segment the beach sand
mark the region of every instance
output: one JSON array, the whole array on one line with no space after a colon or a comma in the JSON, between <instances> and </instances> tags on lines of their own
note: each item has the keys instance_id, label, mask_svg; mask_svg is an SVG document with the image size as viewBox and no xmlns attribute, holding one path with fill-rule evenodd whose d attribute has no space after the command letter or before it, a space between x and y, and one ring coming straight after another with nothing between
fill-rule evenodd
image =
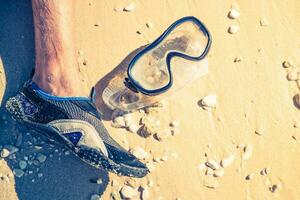
<instances>
[{"instance_id":1,"label":"beach sand","mask_svg":"<svg viewBox=\"0 0 300 200\"><path fill-rule=\"evenodd\" d=\"M111 135L126 148L142 147L149 155L145 160L151 167L151 173L142 179L123 177L92 168L78 160L75 156L69 155L59 147L51 147L39 137L30 145L34 137L15 123L4 110L5 100L17 92L29 75L34 62L33 34L30 1L18 2L0 2L0 7L6 8L0 15L0 70L1 130L0 145L15 144L20 134L24 135L15 159L0 159L0 200L23 199L89 199L92 194L103 194L102 199L110 199L113 193L120 200L119 190L127 184L137 190L141 186L150 192L150 199L157 200L240 199L254 200L267 199L300 199L300 193L300 145L300 111L295 104L294 96L299 93L298 71L300 66L300 2L296 0L282 1L250 1L158 0L149 1L143 0L128 1L122 0L91 1L78 1L76 8L76 21L77 49L81 54L78 60L83 82L91 87L101 88L101 79L122 63L132 52L154 40L174 21L184 16L194 16L200 19L210 31L213 39L209 57L209 74L194 81L186 87L164 100L164 107L153 109L148 115L160 121L160 131L169 128L169 123L175 120L179 122L179 133L159 141L152 137L144 138L125 129L112 127L108 113L104 123ZM47 156L46 162L28 166L22 178L14 177L12 172L26 155L37 156L41 152ZM199 106L199 100L210 94L216 94L217 102L214 108L206 110ZM229 19L228 14L232 7L240 12L238 19ZM122 11L131 1L136 5L135 9L129 12ZM229 158L233 158L226 168L219 165L220 161ZM143 113L138 112L132 113L133 120L136 124ZM228 28L233 25L239 26L239 30L233 34L228 33ZM103 183L99 185L90 182L90 179L102 177ZM286 60L292 65L286 68L281 64ZM288 79L287 75L296 71L297 76ZM41 150L37 150L36 145L44 146ZM152 28L146 26L150 21ZM20 14L19 8L25 11Z\"/></svg>"}]
</instances>

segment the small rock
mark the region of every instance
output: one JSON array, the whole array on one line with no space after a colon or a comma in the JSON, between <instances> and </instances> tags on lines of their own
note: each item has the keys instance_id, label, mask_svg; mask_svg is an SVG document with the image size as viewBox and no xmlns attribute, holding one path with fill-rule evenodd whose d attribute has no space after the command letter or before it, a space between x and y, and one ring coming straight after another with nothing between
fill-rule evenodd
<instances>
[{"instance_id":1,"label":"small rock","mask_svg":"<svg viewBox=\"0 0 300 200\"><path fill-rule=\"evenodd\" d=\"M145 123L142 127L140 133L139 131L139 135L141 135L141 136L146 138L157 133L158 129L159 128L155 125L151 123L152 124L148 123Z\"/></svg>"},{"instance_id":2,"label":"small rock","mask_svg":"<svg viewBox=\"0 0 300 200\"><path fill-rule=\"evenodd\" d=\"M287 77L287 80L291 81L295 81L299 79L299 72L295 70L293 70L288 73L286 79Z\"/></svg>"},{"instance_id":3,"label":"small rock","mask_svg":"<svg viewBox=\"0 0 300 200\"><path fill-rule=\"evenodd\" d=\"M23 160L21 160L20 159L19 164L20 169L24 170L27 166L27 162Z\"/></svg>"},{"instance_id":4,"label":"small rock","mask_svg":"<svg viewBox=\"0 0 300 200\"><path fill-rule=\"evenodd\" d=\"M270 168L265 168L261 170L260 173L262 176L266 175L270 172Z\"/></svg>"},{"instance_id":5,"label":"small rock","mask_svg":"<svg viewBox=\"0 0 300 200\"><path fill-rule=\"evenodd\" d=\"M149 22L147 22L146 25L149 29L153 29L154 27L153 23Z\"/></svg>"},{"instance_id":6,"label":"small rock","mask_svg":"<svg viewBox=\"0 0 300 200\"><path fill-rule=\"evenodd\" d=\"M5 145L4 147L8 150L10 155L15 153L19 151L20 150L16 147L12 145Z\"/></svg>"},{"instance_id":7,"label":"small rock","mask_svg":"<svg viewBox=\"0 0 300 200\"><path fill-rule=\"evenodd\" d=\"M44 175L42 173L38 173L38 177L40 178Z\"/></svg>"},{"instance_id":8,"label":"small rock","mask_svg":"<svg viewBox=\"0 0 300 200\"><path fill-rule=\"evenodd\" d=\"M236 19L240 17L240 15L239 11L238 11L235 9L230 9L232 10L228 13L228 17L231 19Z\"/></svg>"},{"instance_id":9,"label":"small rock","mask_svg":"<svg viewBox=\"0 0 300 200\"><path fill-rule=\"evenodd\" d=\"M222 169L217 169L218 170L215 170L213 175L215 176L213 177L222 177L224 174L224 170Z\"/></svg>"},{"instance_id":10,"label":"small rock","mask_svg":"<svg viewBox=\"0 0 300 200\"><path fill-rule=\"evenodd\" d=\"M220 165L225 168L226 167L230 166L233 162L235 159L235 155L232 155L228 157L223 159L222 161L221 159Z\"/></svg>"},{"instance_id":11,"label":"small rock","mask_svg":"<svg viewBox=\"0 0 300 200\"><path fill-rule=\"evenodd\" d=\"M123 198L127 198L130 199L138 196L138 194L137 190L129 186L123 186L120 191L121 194Z\"/></svg>"},{"instance_id":12,"label":"small rock","mask_svg":"<svg viewBox=\"0 0 300 200\"><path fill-rule=\"evenodd\" d=\"M237 33L240 29L239 26L235 25L231 25L228 29L228 33L233 34Z\"/></svg>"},{"instance_id":13,"label":"small rock","mask_svg":"<svg viewBox=\"0 0 300 200\"><path fill-rule=\"evenodd\" d=\"M267 19L263 18L261 19L260 20L260 26L265 27L269 26L269 23Z\"/></svg>"},{"instance_id":14,"label":"small rock","mask_svg":"<svg viewBox=\"0 0 300 200\"><path fill-rule=\"evenodd\" d=\"M134 2L133 2L129 4L125 7L124 8L123 10L127 12L131 12L135 10L136 6Z\"/></svg>"},{"instance_id":15,"label":"small rock","mask_svg":"<svg viewBox=\"0 0 300 200\"><path fill-rule=\"evenodd\" d=\"M294 122L293 128L294 127L295 128L299 128L300 126L300 122Z\"/></svg>"},{"instance_id":16,"label":"small rock","mask_svg":"<svg viewBox=\"0 0 300 200\"><path fill-rule=\"evenodd\" d=\"M163 156L159 159L164 162L167 161L167 156Z\"/></svg>"},{"instance_id":17,"label":"small rock","mask_svg":"<svg viewBox=\"0 0 300 200\"><path fill-rule=\"evenodd\" d=\"M37 158L37 160L41 163L45 162L47 158L44 154L39 153L36 158Z\"/></svg>"},{"instance_id":18,"label":"small rock","mask_svg":"<svg viewBox=\"0 0 300 200\"><path fill-rule=\"evenodd\" d=\"M211 159L209 160L205 163L207 167L208 167L214 170L218 169L220 167L217 161Z\"/></svg>"},{"instance_id":19,"label":"small rock","mask_svg":"<svg viewBox=\"0 0 300 200\"><path fill-rule=\"evenodd\" d=\"M146 159L148 157L148 153L141 147L137 146L138 147L133 148L131 151L134 156L141 160L144 159Z\"/></svg>"},{"instance_id":20,"label":"small rock","mask_svg":"<svg viewBox=\"0 0 300 200\"><path fill-rule=\"evenodd\" d=\"M118 128L122 128L126 127L126 125L125 120L123 116L118 116L113 119L113 123L112 124L111 123L112 127Z\"/></svg>"},{"instance_id":21,"label":"small rock","mask_svg":"<svg viewBox=\"0 0 300 200\"><path fill-rule=\"evenodd\" d=\"M96 180L96 183L99 185L103 184L103 182L101 178L100 178Z\"/></svg>"},{"instance_id":22,"label":"small rock","mask_svg":"<svg viewBox=\"0 0 300 200\"><path fill-rule=\"evenodd\" d=\"M276 190L278 189L278 186L275 184L270 187L269 186L269 190L273 193L277 191Z\"/></svg>"},{"instance_id":23,"label":"small rock","mask_svg":"<svg viewBox=\"0 0 300 200\"><path fill-rule=\"evenodd\" d=\"M23 176L24 175L24 171L20 169L14 169L13 172L14 175L19 178Z\"/></svg>"},{"instance_id":24,"label":"small rock","mask_svg":"<svg viewBox=\"0 0 300 200\"><path fill-rule=\"evenodd\" d=\"M293 66L291 62L292 61L286 60L282 63L282 65L284 68L288 68L292 66Z\"/></svg>"},{"instance_id":25,"label":"small rock","mask_svg":"<svg viewBox=\"0 0 300 200\"><path fill-rule=\"evenodd\" d=\"M146 200L150 199L150 194L148 189L147 188L143 188L142 191L141 198L142 200Z\"/></svg>"},{"instance_id":26,"label":"small rock","mask_svg":"<svg viewBox=\"0 0 300 200\"><path fill-rule=\"evenodd\" d=\"M247 180L251 180L253 178L254 174L250 173L252 174L248 174L245 178Z\"/></svg>"},{"instance_id":27,"label":"small rock","mask_svg":"<svg viewBox=\"0 0 300 200\"><path fill-rule=\"evenodd\" d=\"M245 146L243 150L244 152L242 156L242 157L244 160L248 160L251 156L252 155L253 147L252 145L249 145Z\"/></svg>"},{"instance_id":28,"label":"small rock","mask_svg":"<svg viewBox=\"0 0 300 200\"><path fill-rule=\"evenodd\" d=\"M147 184L150 188L151 187L154 185L154 182L151 180L148 180Z\"/></svg>"},{"instance_id":29,"label":"small rock","mask_svg":"<svg viewBox=\"0 0 300 200\"><path fill-rule=\"evenodd\" d=\"M180 134L180 129L176 128L172 128L171 131L171 135L174 136L178 134L179 132Z\"/></svg>"},{"instance_id":30,"label":"small rock","mask_svg":"<svg viewBox=\"0 0 300 200\"><path fill-rule=\"evenodd\" d=\"M206 107L215 107L217 102L217 96L214 94L210 94L206 96L201 100L201 104Z\"/></svg>"},{"instance_id":31,"label":"small rock","mask_svg":"<svg viewBox=\"0 0 300 200\"><path fill-rule=\"evenodd\" d=\"M179 122L176 120L175 120L171 122L170 125L170 126L175 128L179 127Z\"/></svg>"},{"instance_id":32,"label":"small rock","mask_svg":"<svg viewBox=\"0 0 300 200\"><path fill-rule=\"evenodd\" d=\"M9 156L10 154L9 150L5 148L2 149L0 154L2 158L5 158Z\"/></svg>"},{"instance_id":33,"label":"small rock","mask_svg":"<svg viewBox=\"0 0 300 200\"><path fill-rule=\"evenodd\" d=\"M102 198L97 194L93 194L90 199L91 200L100 200Z\"/></svg>"}]
</instances>

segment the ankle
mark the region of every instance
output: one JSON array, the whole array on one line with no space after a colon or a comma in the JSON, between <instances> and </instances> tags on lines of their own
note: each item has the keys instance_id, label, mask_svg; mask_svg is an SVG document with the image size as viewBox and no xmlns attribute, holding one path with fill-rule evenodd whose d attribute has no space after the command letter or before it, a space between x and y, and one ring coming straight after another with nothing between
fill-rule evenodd
<instances>
[{"instance_id":1,"label":"ankle","mask_svg":"<svg viewBox=\"0 0 300 200\"><path fill-rule=\"evenodd\" d=\"M35 73L32 79L33 82L35 83L42 89L46 92L52 95L59 96L67 97L76 96L88 96L89 93L85 84L79 80L81 80L79 74L73 73L72 73L70 78L70 75L65 75L62 73Z\"/></svg>"}]
</instances>

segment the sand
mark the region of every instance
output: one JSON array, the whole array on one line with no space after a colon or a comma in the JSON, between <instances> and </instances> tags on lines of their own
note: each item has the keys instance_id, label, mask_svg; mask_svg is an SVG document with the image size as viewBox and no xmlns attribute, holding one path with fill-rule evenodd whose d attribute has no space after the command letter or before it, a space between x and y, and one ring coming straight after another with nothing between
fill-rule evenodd
<instances>
[{"instance_id":1,"label":"sand","mask_svg":"<svg viewBox=\"0 0 300 200\"><path fill-rule=\"evenodd\" d=\"M108 116L104 122L113 137L123 145L129 147L142 146L150 155L149 160L166 156L167 160L153 163L156 169L143 179L132 179L109 174L110 181L103 171L95 170L77 160L75 156L54 155L53 159L47 159L41 168L45 177L38 178L37 173L19 178L11 176L8 181L0 181L0 199L89 199L92 194L100 194L105 189L102 199L110 199L111 193L117 193L128 182L135 187L144 186L151 180L154 185L149 187L150 199L161 199L172 200L178 198L185 200L214 199L300 199L299 146L299 127L294 127L295 122L300 122L299 115L300 110L294 105L293 96L300 92L296 81L288 81L286 77L291 68L285 68L281 65L286 59L293 63L292 68L298 69L300 65L300 47L298 42L300 35L300 4L297 0L283 1L206 1L202 0L144 1L140 0L132 1L78 1L76 21L78 50L82 51L88 65L81 65L82 81L89 86L95 85L99 88L100 80L121 63L131 52L152 41L174 21L184 16L191 15L195 16L204 22L210 31L213 38L212 48L209 54L209 74L202 78L191 83L187 87L166 99L166 105L155 114L150 114L161 122L161 128L167 127L171 121L176 120L180 123L180 132L175 136L170 137L160 142L151 137L146 139L135 133L112 127ZM30 14L30 2L22 3L1 2L0 7L6 6L6 10L0 16L1 23L0 40L0 98L3 107L6 99L18 91L24 81L28 78L33 62L32 18ZM15 143L15 133L21 132L5 112L1 109L3 136L0 140L0 145ZM231 155L235 155L235 159L229 167L221 168L225 173L218 172L221 177L213 178L213 171L201 166L209 159L219 161ZM209 111L201 108L198 103L203 97L212 93L217 95L217 106ZM1 159L0 164L0 174L4 175L11 174L15 163L9 159ZM88 179L102 176L107 187L90 183ZM242 14L236 19L230 19L227 15L233 6ZM130 12L119 11L131 2L135 2L136 8ZM253 146L252 154L243 158L244 146ZM228 28L232 25L238 26L239 30L233 34L228 34ZM18 19L15 13L19 6L25 11ZM54 148L45 150L48 156ZM143 115L137 112L132 114L137 117ZM153 28L145 26L151 21ZM32 179L38 180L38 184L32 183ZM260 171L267 167L267 173ZM20 25L14 27L13 22Z\"/></svg>"}]
</instances>

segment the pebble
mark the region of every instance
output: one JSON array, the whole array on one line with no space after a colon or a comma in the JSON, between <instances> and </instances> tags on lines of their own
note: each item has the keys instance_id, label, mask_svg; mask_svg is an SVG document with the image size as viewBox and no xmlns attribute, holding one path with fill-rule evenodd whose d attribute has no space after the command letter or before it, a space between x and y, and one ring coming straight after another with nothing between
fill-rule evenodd
<instances>
[{"instance_id":1,"label":"pebble","mask_svg":"<svg viewBox=\"0 0 300 200\"><path fill-rule=\"evenodd\" d=\"M206 166L214 170L218 169L220 167L217 161L210 159L212 160L208 160L205 164Z\"/></svg>"},{"instance_id":2,"label":"pebble","mask_svg":"<svg viewBox=\"0 0 300 200\"><path fill-rule=\"evenodd\" d=\"M229 167L233 162L235 159L235 155L232 155L228 157L221 160L220 165L225 168L225 167Z\"/></svg>"},{"instance_id":3,"label":"pebble","mask_svg":"<svg viewBox=\"0 0 300 200\"><path fill-rule=\"evenodd\" d=\"M217 169L218 170L215 170L213 175L215 176L213 177L220 177L224 176L224 170L222 169Z\"/></svg>"},{"instance_id":4,"label":"pebble","mask_svg":"<svg viewBox=\"0 0 300 200\"><path fill-rule=\"evenodd\" d=\"M113 123L111 125L116 128L122 128L126 127L126 125L125 120L123 116L118 116L113 119Z\"/></svg>"},{"instance_id":5,"label":"pebble","mask_svg":"<svg viewBox=\"0 0 300 200\"><path fill-rule=\"evenodd\" d=\"M146 159L148 157L148 153L141 147L137 146L138 147L134 147L131 151L134 156L141 160Z\"/></svg>"},{"instance_id":6,"label":"pebble","mask_svg":"<svg viewBox=\"0 0 300 200\"><path fill-rule=\"evenodd\" d=\"M40 178L44 175L42 173L38 173L38 177Z\"/></svg>"},{"instance_id":7,"label":"pebble","mask_svg":"<svg viewBox=\"0 0 300 200\"><path fill-rule=\"evenodd\" d=\"M103 184L103 182L101 178L100 178L96 180L96 183L99 185Z\"/></svg>"},{"instance_id":8,"label":"pebble","mask_svg":"<svg viewBox=\"0 0 300 200\"><path fill-rule=\"evenodd\" d=\"M176 135L179 133L180 133L180 129L176 128L172 128L171 131L171 135L175 136Z\"/></svg>"},{"instance_id":9,"label":"pebble","mask_svg":"<svg viewBox=\"0 0 300 200\"><path fill-rule=\"evenodd\" d=\"M235 25L231 25L228 29L228 33L233 34L237 33L239 30L240 29L239 26Z\"/></svg>"},{"instance_id":10,"label":"pebble","mask_svg":"<svg viewBox=\"0 0 300 200\"><path fill-rule=\"evenodd\" d=\"M176 120L175 120L171 122L170 125L170 126L175 128L179 127L179 122Z\"/></svg>"},{"instance_id":11,"label":"pebble","mask_svg":"<svg viewBox=\"0 0 300 200\"><path fill-rule=\"evenodd\" d=\"M150 188L151 187L154 185L154 182L151 180L148 180L147 184Z\"/></svg>"},{"instance_id":12,"label":"pebble","mask_svg":"<svg viewBox=\"0 0 300 200\"><path fill-rule=\"evenodd\" d=\"M45 162L47 158L44 154L39 153L36 158L37 158L37 160L41 163Z\"/></svg>"},{"instance_id":13,"label":"pebble","mask_svg":"<svg viewBox=\"0 0 300 200\"><path fill-rule=\"evenodd\" d=\"M254 174L250 173L252 174L248 174L245 178L247 180L251 180L253 178Z\"/></svg>"},{"instance_id":14,"label":"pebble","mask_svg":"<svg viewBox=\"0 0 300 200\"><path fill-rule=\"evenodd\" d=\"M95 194L91 195L91 196L90 200L100 200L101 198L98 194Z\"/></svg>"},{"instance_id":15,"label":"pebble","mask_svg":"<svg viewBox=\"0 0 300 200\"><path fill-rule=\"evenodd\" d=\"M234 58L234 63L241 62L243 60L239 57L235 57L237 58Z\"/></svg>"},{"instance_id":16,"label":"pebble","mask_svg":"<svg viewBox=\"0 0 300 200\"><path fill-rule=\"evenodd\" d=\"M201 104L206 107L215 107L217 102L217 96L214 94L210 94L206 96L201 100Z\"/></svg>"},{"instance_id":17,"label":"pebble","mask_svg":"<svg viewBox=\"0 0 300 200\"><path fill-rule=\"evenodd\" d=\"M298 107L299 109L300 107L300 94L297 94L294 96L294 100L296 104Z\"/></svg>"},{"instance_id":18,"label":"pebble","mask_svg":"<svg viewBox=\"0 0 300 200\"><path fill-rule=\"evenodd\" d=\"M19 178L23 176L24 175L24 171L20 169L14 169L13 172L14 175Z\"/></svg>"},{"instance_id":19,"label":"pebble","mask_svg":"<svg viewBox=\"0 0 300 200\"><path fill-rule=\"evenodd\" d=\"M9 150L5 148L2 149L0 154L2 158L5 158L9 156L10 154Z\"/></svg>"},{"instance_id":20,"label":"pebble","mask_svg":"<svg viewBox=\"0 0 300 200\"><path fill-rule=\"evenodd\" d=\"M240 15L239 11L235 9L231 9L229 13L228 14L229 18L232 19L236 19L240 17Z\"/></svg>"},{"instance_id":21,"label":"pebble","mask_svg":"<svg viewBox=\"0 0 300 200\"><path fill-rule=\"evenodd\" d=\"M141 136L146 138L157 133L158 129L157 126L156 126L153 124L145 123L142 127L141 132L140 130L140 134Z\"/></svg>"},{"instance_id":22,"label":"pebble","mask_svg":"<svg viewBox=\"0 0 300 200\"><path fill-rule=\"evenodd\" d=\"M141 197L142 200L146 200L150 199L150 194L148 189L146 188L142 188L142 192Z\"/></svg>"},{"instance_id":23,"label":"pebble","mask_svg":"<svg viewBox=\"0 0 300 200\"><path fill-rule=\"evenodd\" d=\"M294 122L293 128L294 127L295 128L299 128L300 126L300 122Z\"/></svg>"},{"instance_id":24,"label":"pebble","mask_svg":"<svg viewBox=\"0 0 300 200\"><path fill-rule=\"evenodd\" d=\"M138 194L137 190L129 186L123 186L120 191L121 194L123 198L127 198L130 199L138 196Z\"/></svg>"},{"instance_id":25,"label":"pebble","mask_svg":"<svg viewBox=\"0 0 300 200\"><path fill-rule=\"evenodd\" d=\"M135 10L136 6L134 2L131 3L126 6L125 6L123 10L127 12L131 12Z\"/></svg>"},{"instance_id":26,"label":"pebble","mask_svg":"<svg viewBox=\"0 0 300 200\"><path fill-rule=\"evenodd\" d=\"M243 150L244 152L242 156L242 157L244 160L248 160L251 156L253 151L253 146L252 145L249 145L245 146Z\"/></svg>"},{"instance_id":27,"label":"pebble","mask_svg":"<svg viewBox=\"0 0 300 200\"><path fill-rule=\"evenodd\" d=\"M282 64L282 65L284 68L288 68L292 66L292 64L289 60L285 60Z\"/></svg>"},{"instance_id":28,"label":"pebble","mask_svg":"<svg viewBox=\"0 0 300 200\"><path fill-rule=\"evenodd\" d=\"M19 163L20 170L21 168L22 170L26 168L27 166L27 162L23 160L20 160Z\"/></svg>"},{"instance_id":29,"label":"pebble","mask_svg":"<svg viewBox=\"0 0 300 200\"><path fill-rule=\"evenodd\" d=\"M265 168L261 170L260 173L262 176L266 175L270 172L270 168Z\"/></svg>"},{"instance_id":30,"label":"pebble","mask_svg":"<svg viewBox=\"0 0 300 200\"><path fill-rule=\"evenodd\" d=\"M258 126L255 131L255 135L256 134L260 136L264 135L265 131L263 127L262 126Z\"/></svg>"},{"instance_id":31,"label":"pebble","mask_svg":"<svg viewBox=\"0 0 300 200\"><path fill-rule=\"evenodd\" d=\"M269 186L269 190L273 193L277 191L276 190L278 189L278 186L275 184L270 187Z\"/></svg>"},{"instance_id":32,"label":"pebble","mask_svg":"<svg viewBox=\"0 0 300 200\"><path fill-rule=\"evenodd\" d=\"M149 29L153 29L154 27L153 23L151 22L147 22L146 25Z\"/></svg>"},{"instance_id":33,"label":"pebble","mask_svg":"<svg viewBox=\"0 0 300 200\"><path fill-rule=\"evenodd\" d=\"M263 18L261 19L260 20L260 26L265 27L269 26L269 23L267 19Z\"/></svg>"},{"instance_id":34,"label":"pebble","mask_svg":"<svg viewBox=\"0 0 300 200\"><path fill-rule=\"evenodd\" d=\"M287 80L291 81L295 81L299 79L299 72L295 70L290 71L287 75Z\"/></svg>"},{"instance_id":35,"label":"pebble","mask_svg":"<svg viewBox=\"0 0 300 200\"><path fill-rule=\"evenodd\" d=\"M10 155L15 153L19 151L20 150L16 147L12 145L5 145L5 147L9 152Z\"/></svg>"}]
</instances>

